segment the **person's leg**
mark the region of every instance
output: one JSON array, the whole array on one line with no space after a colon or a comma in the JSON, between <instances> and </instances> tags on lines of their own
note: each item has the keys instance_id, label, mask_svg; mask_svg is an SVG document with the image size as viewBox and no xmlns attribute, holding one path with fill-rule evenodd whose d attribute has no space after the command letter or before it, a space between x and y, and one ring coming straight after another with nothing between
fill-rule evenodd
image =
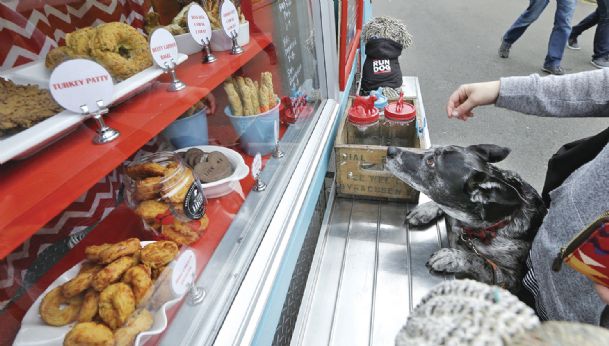
<instances>
[{"instance_id":1,"label":"person's leg","mask_svg":"<svg viewBox=\"0 0 609 346\"><path fill-rule=\"evenodd\" d=\"M541 14L548 4L550 0L530 0L530 3L528 7L516 20L503 36L503 42L504 42L510 45L512 44L525 32L529 25L533 23Z\"/></svg>"},{"instance_id":2,"label":"person's leg","mask_svg":"<svg viewBox=\"0 0 609 346\"><path fill-rule=\"evenodd\" d=\"M595 10L578 23L577 25L573 26L571 31L570 38L576 38L588 29L597 24L599 19L597 10Z\"/></svg>"},{"instance_id":3,"label":"person's leg","mask_svg":"<svg viewBox=\"0 0 609 346\"><path fill-rule=\"evenodd\" d=\"M595 34L594 39L594 52L593 59L604 58L609 57L609 0L597 0L598 8L597 7L598 19L598 23Z\"/></svg>"},{"instance_id":4,"label":"person's leg","mask_svg":"<svg viewBox=\"0 0 609 346\"><path fill-rule=\"evenodd\" d=\"M555 15L554 25L550 37L548 47L548 52L544 64L544 71L555 74L561 74L558 68L559 68L569 35L571 31L571 26L570 24L576 4L576 0L557 0L557 7ZM558 72L553 70L558 69ZM552 72L548 71L549 68Z\"/></svg>"}]
</instances>

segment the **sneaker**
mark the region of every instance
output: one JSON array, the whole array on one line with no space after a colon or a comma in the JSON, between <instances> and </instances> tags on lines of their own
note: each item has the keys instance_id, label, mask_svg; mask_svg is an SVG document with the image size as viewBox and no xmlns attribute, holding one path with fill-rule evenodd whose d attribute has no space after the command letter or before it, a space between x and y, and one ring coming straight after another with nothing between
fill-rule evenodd
<instances>
[{"instance_id":1,"label":"sneaker","mask_svg":"<svg viewBox=\"0 0 609 346\"><path fill-rule=\"evenodd\" d=\"M569 37L567 44L567 48L574 50L580 50L581 48L579 45L576 37L573 38Z\"/></svg>"},{"instance_id":2,"label":"sneaker","mask_svg":"<svg viewBox=\"0 0 609 346\"><path fill-rule=\"evenodd\" d=\"M507 58L509 57L509 53L511 46L512 45L504 41L502 41L501 45L498 51L498 55L502 58Z\"/></svg>"},{"instance_id":3,"label":"sneaker","mask_svg":"<svg viewBox=\"0 0 609 346\"><path fill-rule=\"evenodd\" d=\"M609 68L609 57L601 57L603 58L599 58L591 60L591 64L597 68L601 69L602 68Z\"/></svg>"},{"instance_id":4,"label":"sneaker","mask_svg":"<svg viewBox=\"0 0 609 346\"><path fill-rule=\"evenodd\" d=\"M565 72L564 71L560 66L543 66L541 70L549 74L556 75L564 75Z\"/></svg>"}]
</instances>

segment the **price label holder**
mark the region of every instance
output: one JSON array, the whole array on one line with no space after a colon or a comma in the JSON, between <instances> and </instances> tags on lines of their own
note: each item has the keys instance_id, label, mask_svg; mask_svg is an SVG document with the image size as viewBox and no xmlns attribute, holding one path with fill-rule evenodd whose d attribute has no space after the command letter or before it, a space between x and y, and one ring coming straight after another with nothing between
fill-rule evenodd
<instances>
[{"instance_id":1,"label":"price label holder","mask_svg":"<svg viewBox=\"0 0 609 346\"><path fill-rule=\"evenodd\" d=\"M261 192L265 190L267 186L262 180L260 176L261 172L262 162L261 154L257 153L254 158L252 162L251 169L251 174L255 181L255 186L254 184L253 190L257 192Z\"/></svg>"},{"instance_id":2,"label":"price label holder","mask_svg":"<svg viewBox=\"0 0 609 346\"><path fill-rule=\"evenodd\" d=\"M114 86L111 76L105 68L93 61L84 59L73 59L62 63L53 70L49 80L49 85L51 94L58 104L70 111L81 114L87 117L91 116L97 121L98 125L97 134L92 141L97 144L102 144L110 142L114 140L120 136L120 132L107 126L101 116L108 113L108 108L112 101Z\"/></svg>"},{"instance_id":3,"label":"price label holder","mask_svg":"<svg viewBox=\"0 0 609 346\"><path fill-rule=\"evenodd\" d=\"M211 52L210 46L209 46L211 38L211 30L212 32L210 21L206 13L202 7L195 3L193 3L188 11L187 16L189 31L194 41L201 44L203 53L202 58L202 63L212 63L218 60Z\"/></svg>"},{"instance_id":4,"label":"price label holder","mask_svg":"<svg viewBox=\"0 0 609 346\"><path fill-rule=\"evenodd\" d=\"M279 142L279 121L277 120L275 121L274 122L274 131L275 147L272 154L273 157L279 159L284 157L285 156L284 152L280 149Z\"/></svg>"},{"instance_id":5,"label":"price label holder","mask_svg":"<svg viewBox=\"0 0 609 346\"><path fill-rule=\"evenodd\" d=\"M183 89L187 86L183 82L178 79L175 70L178 59L178 50L176 41L172 34L167 30L163 28L156 28L150 36L149 43L150 51L154 61L164 72L170 74L172 81L168 87L168 91L178 91Z\"/></svg>"},{"instance_id":6,"label":"price label holder","mask_svg":"<svg viewBox=\"0 0 609 346\"><path fill-rule=\"evenodd\" d=\"M193 251L189 249L182 252L172 265L171 280L171 288L175 296L182 296L188 293L189 295L189 304L194 305L201 303L205 296L205 292L202 288L195 286L196 264L196 257Z\"/></svg>"},{"instance_id":7,"label":"price label holder","mask_svg":"<svg viewBox=\"0 0 609 346\"><path fill-rule=\"evenodd\" d=\"M221 21L223 29L226 35L231 38L232 42L231 55L237 55L242 54L244 51L237 41L239 26L240 25L238 12L234 4L229 0L224 0L220 9Z\"/></svg>"}]
</instances>

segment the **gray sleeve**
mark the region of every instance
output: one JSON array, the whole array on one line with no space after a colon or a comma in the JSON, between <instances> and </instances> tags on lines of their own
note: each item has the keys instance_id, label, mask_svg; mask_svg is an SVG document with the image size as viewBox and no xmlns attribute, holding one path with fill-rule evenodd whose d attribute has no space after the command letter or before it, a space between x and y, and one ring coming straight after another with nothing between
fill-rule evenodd
<instances>
[{"instance_id":1,"label":"gray sleeve","mask_svg":"<svg viewBox=\"0 0 609 346\"><path fill-rule=\"evenodd\" d=\"M541 77L537 74L523 77L513 77L501 78L499 96L496 102L496 106L528 114L555 117L609 117L609 69L599 69L601 70L590 71L560 76L553 76Z\"/></svg>"}]
</instances>

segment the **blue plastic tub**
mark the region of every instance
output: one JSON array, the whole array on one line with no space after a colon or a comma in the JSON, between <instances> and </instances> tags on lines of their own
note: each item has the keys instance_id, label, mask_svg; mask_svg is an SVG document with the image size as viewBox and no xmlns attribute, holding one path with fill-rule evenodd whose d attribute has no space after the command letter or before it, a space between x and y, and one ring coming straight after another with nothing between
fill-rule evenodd
<instances>
[{"instance_id":1,"label":"blue plastic tub","mask_svg":"<svg viewBox=\"0 0 609 346\"><path fill-rule=\"evenodd\" d=\"M256 115L246 116L233 116L230 106L226 106L224 111L226 115L230 120L232 125L240 139L240 146L248 155L253 156L257 153L264 155L271 153L274 149L277 141L279 126L279 109L280 103L278 101L276 106L267 112Z\"/></svg>"},{"instance_id":2,"label":"blue plastic tub","mask_svg":"<svg viewBox=\"0 0 609 346\"><path fill-rule=\"evenodd\" d=\"M202 110L190 116L176 120L172 123L163 131L163 135L169 140L176 149L180 149L186 147L201 145L208 145L208 139L207 108L203 108Z\"/></svg>"}]
</instances>

